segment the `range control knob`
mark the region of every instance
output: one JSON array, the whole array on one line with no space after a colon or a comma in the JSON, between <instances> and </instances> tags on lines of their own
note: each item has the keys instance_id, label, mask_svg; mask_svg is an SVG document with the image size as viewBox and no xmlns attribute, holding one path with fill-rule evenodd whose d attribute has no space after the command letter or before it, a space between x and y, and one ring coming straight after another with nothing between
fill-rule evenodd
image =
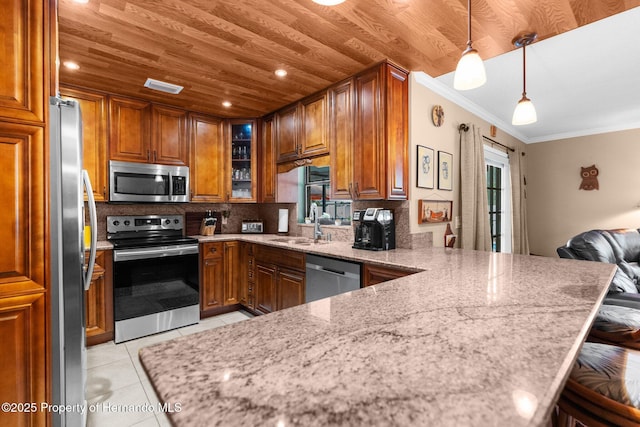
<instances>
[{"instance_id":1,"label":"range control knob","mask_svg":"<svg viewBox=\"0 0 640 427\"><path fill-rule=\"evenodd\" d=\"M129 220L125 220L124 223L125 226L129 226L130 225L130 221Z\"/></svg>"},{"instance_id":2,"label":"range control knob","mask_svg":"<svg viewBox=\"0 0 640 427\"><path fill-rule=\"evenodd\" d=\"M172 222L168 219L166 219L165 222L166 225L168 225Z\"/></svg>"},{"instance_id":3,"label":"range control knob","mask_svg":"<svg viewBox=\"0 0 640 427\"><path fill-rule=\"evenodd\" d=\"M174 219L174 223L177 224L179 224L180 220L179 222L179 219Z\"/></svg>"},{"instance_id":4,"label":"range control knob","mask_svg":"<svg viewBox=\"0 0 640 427\"><path fill-rule=\"evenodd\" d=\"M116 220L114 222L113 220L113 225L117 227L118 226L120 225L120 221Z\"/></svg>"}]
</instances>

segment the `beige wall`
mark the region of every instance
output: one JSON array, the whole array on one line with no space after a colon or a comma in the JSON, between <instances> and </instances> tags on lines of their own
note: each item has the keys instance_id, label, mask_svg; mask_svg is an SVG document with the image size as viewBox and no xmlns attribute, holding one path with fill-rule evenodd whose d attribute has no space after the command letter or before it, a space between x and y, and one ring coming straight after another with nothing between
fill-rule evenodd
<instances>
[{"instance_id":1,"label":"beige wall","mask_svg":"<svg viewBox=\"0 0 640 427\"><path fill-rule=\"evenodd\" d=\"M527 145L528 169L528 211L530 248L533 254L556 256L556 248L578 233L592 229L627 228L640 228L640 133L640 129ZM580 168L596 164L599 170L599 190L587 191L580 189Z\"/></svg>"},{"instance_id":2,"label":"beige wall","mask_svg":"<svg viewBox=\"0 0 640 427\"><path fill-rule=\"evenodd\" d=\"M416 73L411 73L409 85L409 109L410 113L409 124L410 156L410 233L433 232L433 246L444 246L444 235L446 228L446 224L418 224L418 200L422 199L443 200L453 200L453 219L460 214L460 158L458 126L462 123L473 124L480 127L484 135L489 135L490 124L477 116L454 103L439 95L424 85L416 77ZM433 149L437 161L437 150L445 151L454 155L454 162L455 168L453 178L453 191L437 190L437 170L435 178L434 189L417 188L417 172L416 157L417 145L422 145ZM434 105L442 105L445 114L444 123L441 127L434 126L432 120L432 109ZM512 147L517 144L524 146L521 142L498 129L495 140ZM451 225L454 233L459 234L460 230L455 230L453 221Z\"/></svg>"}]
</instances>

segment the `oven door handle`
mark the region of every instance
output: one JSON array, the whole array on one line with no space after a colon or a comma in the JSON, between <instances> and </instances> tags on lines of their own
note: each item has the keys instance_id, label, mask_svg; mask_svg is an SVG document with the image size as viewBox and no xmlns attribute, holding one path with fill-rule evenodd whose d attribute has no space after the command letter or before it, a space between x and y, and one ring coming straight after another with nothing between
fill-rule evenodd
<instances>
[{"instance_id":1,"label":"oven door handle","mask_svg":"<svg viewBox=\"0 0 640 427\"><path fill-rule=\"evenodd\" d=\"M198 244L193 245L175 245L150 248L136 249L123 249L114 251L114 262L128 261L132 260L147 259L182 255L197 254L199 253Z\"/></svg>"}]
</instances>

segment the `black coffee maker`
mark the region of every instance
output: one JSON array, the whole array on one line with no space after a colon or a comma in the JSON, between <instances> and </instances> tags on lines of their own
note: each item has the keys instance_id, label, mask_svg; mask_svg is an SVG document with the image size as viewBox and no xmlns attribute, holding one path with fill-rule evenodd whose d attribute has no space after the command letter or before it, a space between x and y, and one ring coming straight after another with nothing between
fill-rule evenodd
<instances>
[{"instance_id":1,"label":"black coffee maker","mask_svg":"<svg viewBox=\"0 0 640 427\"><path fill-rule=\"evenodd\" d=\"M366 211L355 211L353 217L354 222L356 223L355 236L353 248L379 251L386 250L395 249L395 224L392 210L379 208L367 208Z\"/></svg>"}]
</instances>

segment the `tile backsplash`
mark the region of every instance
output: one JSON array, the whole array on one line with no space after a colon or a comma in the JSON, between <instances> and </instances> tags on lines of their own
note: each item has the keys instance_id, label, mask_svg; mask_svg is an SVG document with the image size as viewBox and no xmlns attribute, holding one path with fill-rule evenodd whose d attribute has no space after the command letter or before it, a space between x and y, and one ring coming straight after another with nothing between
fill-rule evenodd
<instances>
[{"instance_id":1,"label":"tile backsplash","mask_svg":"<svg viewBox=\"0 0 640 427\"><path fill-rule=\"evenodd\" d=\"M180 204L139 204L97 203L98 223L98 240L106 240L106 217L112 215L141 215L160 214L183 215L187 212L204 212L209 209L216 212L229 211L229 216L226 224L220 224L222 233L241 233L242 219L262 219L264 223L264 232L268 234L275 234L278 230L278 215L280 209L289 209L289 235L311 237L313 232L313 225L297 224L297 205L293 203L263 203L231 204L227 203L215 204L194 203ZM396 225L396 247L403 248L428 247L432 246L432 233L410 234L409 221L409 209L410 203L406 201L354 201L352 210L363 210L369 207L379 207L393 209ZM352 242L354 238L354 225L350 226L323 226L323 232L332 234L332 240Z\"/></svg>"}]
</instances>

